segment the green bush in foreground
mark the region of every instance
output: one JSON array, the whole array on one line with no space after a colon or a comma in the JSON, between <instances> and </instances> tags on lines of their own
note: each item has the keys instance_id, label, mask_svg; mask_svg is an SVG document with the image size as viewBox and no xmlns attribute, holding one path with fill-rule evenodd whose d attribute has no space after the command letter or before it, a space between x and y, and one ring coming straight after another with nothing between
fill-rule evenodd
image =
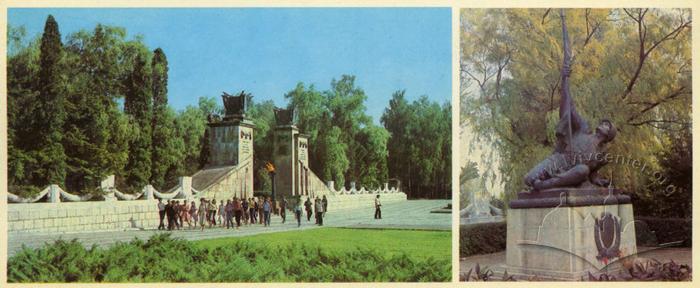
<instances>
[{"instance_id":1,"label":"green bush in foreground","mask_svg":"<svg viewBox=\"0 0 700 288\"><path fill-rule=\"evenodd\" d=\"M495 253L495 252L504 251L506 247L506 239L507 229L506 222L491 222L487 223L480 223L460 226L459 245L461 257L467 257L473 255Z\"/></svg>"},{"instance_id":2,"label":"green bush in foreground","mask_svg":"<svg viewBox=\"0 0 700 288\"><path fill-rule=\"evenodd\" d=\"M146 241L134 240L128 243L118 243L108 249L86 248L77 241L59 241L38 249L24 249L8 260L8 282L299 282L323 282L327 281L346 282L369 281L449 281L451 277L451 259L437 260L431 257L425 260L416 260L405 255L387 256L375 250L362 249L340 252L304 245L291 244L287 246L272 248L265 244L253 243L245 240L234 242L226 246L214 248L201 248L185 240L171 238L169 234L158 234Z\"/></svg>"}]
</instances>

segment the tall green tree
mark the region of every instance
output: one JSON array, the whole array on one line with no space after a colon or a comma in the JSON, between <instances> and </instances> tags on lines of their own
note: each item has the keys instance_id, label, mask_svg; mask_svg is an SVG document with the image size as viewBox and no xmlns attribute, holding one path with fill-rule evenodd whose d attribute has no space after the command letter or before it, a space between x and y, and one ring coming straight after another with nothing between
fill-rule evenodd
<instances>
[{"instance_id":1,"label":"tall green tree","mask_svg":"<svg viewBox=\"0 0 700 288\"><path fill-rule=\"evenodd\" d=\"M100 182L106 175L115 173L122 170L124 163L122 154L128 151L122 147L113 146L123 136L114 134L114 128L110 126L119 124L117 100L122 94L122 88L116 80L123 76L124 70L120 63L121 48L124 43L125 31L120 28L103 26L98 24L92 33L82 30L69 35L66 47L66 62L65 73L71 75L68 82L66 109L68 116L65 123L63 144L66 151L69 172L66 179L66 188L75 193L85 193L98 187Z\"/></svg>"},{"instance_id":2,"label":"tall green tree","mask_svg":"<svg viewBox=\"0 0 700 288\"><path fill-rule=\"evenodd\" d=\"M393 94L388 106L381 117L381 122L385 128L389 131L390 137L387 144L388 152L388 163L389 177L396 179L404 179L403 184L407 187L411 187L413 177L411 175L409 152L409 146L411 137L408 124L413 122L414 113L409 103L405 98L405 90L399 90Z\"/></svg>"},{"instance_id":3,"label":"tall green tree","mask_svg":"<svg viewBox=\"0 0 700 288\"><path fill-rule=\"evenodd\" d=\"M41 176L34 173L38 168L34 155L31 151L35 134L33 133L35 117L32 117L39 93L36 81L39 69L39 40L26 42L26 30L22 27L14 27L8 24L7 93L7 120L8 170L8 184L13 193L23 194L20 186L33 186L35 176Z\"/></svg>"},{"instance_id":4,"label":"tall green tree","mask_svg":"<svg viewBox=\"0 0 700 288\"><path fill-rule=\"evenodd\" d=\"M193 132L192 130L188 131L179 130L181 127L180 119L178 119L178 114L169 106L163 111L162 120L163 138L157 139L153 137L153 141L161 141L166 138L168 142L162 148L162 159L158 160L164 169L164 173L161 180L152 180L151 183L156 187L160 189L168 189L178 184L179 178L183 176L191 175L195 172L190 170L191 164L187 163L188 153L192 150L187 147L187 141L191 141L193 137L184 134ZM152 153L156 153L155 149Z\"/></svg>"},{"instance_id":5,"label":"tall green tree","mask_svg":"<svg viewBox=\"0 0 700 288\"><path fill-rule=\"evenodd\" d=\"M185 109L179 112L175 120L176 132L176 139L181 139L183 143L183 154L178 166L182 168L181 175L192 175L199 169L200 153L203 143L203 137L207 128L206 123L206 116L200 108L189 104Z\"/></svg>"},{"instance_id":6,"label":"tall green tree","mask_svg":"<svg viewBox=\"0 0 700 288\"><path fill-rule=\"evenodd\" d=\"M320 177L326 181L334 181L337 189L344 187L346 182L345 173L350 165L350 160L347 155L348 145L343 140L341 128L334 126L327 130L325 135L319 139L319 157L321 162L326 163L320 172Z\"/></svg>"},{"instance_id":7,"label":"tall green tree","mask_svg":"<svg viewBox=\"0 0 700 288\"><path fill-rule=\"evenodd\" d=\"M443 106L431 101L425 95L410 103L405 99L405 91L397 91L393 95L391 100L381 119L384 126L391 136L388 141L388 163L389 175L394 179L400 180L402 187L409 197L416 198L451 198L451 106L447 104Z\"/></svg>"},{"instance_id":8,"label":"tall green tree","mask_svg":"<svg viewBox=\"0 0 700 288\"><path fill-rule=\"evenodd\" d=\"M125 176L126 182L132 189L139 190L148 183L151 175L151 152L152 147L151 142L152 136L151 132L152 128L152 97L151 74L147 56L142 53L137 53L134 60L132 73L127 77L125 86L126 90L124 106L124 112L130 116L131 121L138 129L136 135L129 145L130 149L129 157L127 166L125 170Z\"/></svg>"},{"instance_id":9,"label":"tall green tree","mask_svg":"<svg viewBox=\"0 0 700 288\"><path fill-rule=\"evenodd\" d=\"M363 168L360 171L358 181L364 186L370 188L381 188L388 179L388 169L387 162L388 154L387 145L389 137L389 133L385 128L371 124L362 129L358 134L356 139L361 145L356 156L355 161L360 162Z\"/></svg>"},{"instance_id":10,"label":"tall green tree","mask_svg":"<svg viewBox=\"0 0 700 288\"><path fill-rule=\"evenodd\" d=\"M161 190L166 182L166 175L173 165L177 165L178 157L174 141L176 135L174 113L168 110L168 98L167 94L168 74L168 63L166 55L160 47L154 50L151 62L151 80L153 101L152 126L151 170L150 183Z\"/></svg>"},{"instance_id":11,"label":"tall green tree","mask_svg":"<svg viewBox=\"0 0 700 288\"><path fill-rule=\"evenodd\" d=\"M316 90L314 85L305 86L304 83L298 83L294 89L285 94L285 98L289 101L288 108L294 108L298 116L298 121L297 125L301 131L309 136L309 143L317 143L321 133L321 129L329 124L322 121L323 114L328 112L328 101L324 96L323 92ZM310 145L309 150L309 165L313 171L321 171L323 163L318 159L319 153L319 145Z\"/></svg>"},{"instance_id":12,"label":"tall green tree","mask_svg":"<svg viewBox=\"0 0 700 288\"><path fill-rule=\"evenodd\" d=\"M353 161L357 159L356 155L362 147L356 138L361 129L370 123L371 119L366 113L366 107L364 106L367 96L362 88L355 86L355 81L356 77L351 75L342 75L339 80L333 79L331 82L331 89L325 93L328 100L328 109L331 114L331 122L343 132L340 136L343 141L348 147L347 154L347 158L352 160L345 174L345 178L349 181L359 182L362 168L363 169L361 161Z\"/></svg>"},{"instance_id":13,"label":"tall green tree","mask_svg":"<svg viewBox=\"0 0 700 288\"><path fill-rule=\"evenodd\" d=\"M34 112L35 119L32 132L35 136L33 140L38 169L34 172L37 176L34 185L43 186L50 184L56 184L63 185L67 171L66 156L62 143L63 137L63 127L66 118L65 103L65 94L64 80L61 73L63 50L58 24L52 15L49 15L46 20L40 46L40 62L38 82L38 90L39 94Z\"/></svg>"}]
</instances>

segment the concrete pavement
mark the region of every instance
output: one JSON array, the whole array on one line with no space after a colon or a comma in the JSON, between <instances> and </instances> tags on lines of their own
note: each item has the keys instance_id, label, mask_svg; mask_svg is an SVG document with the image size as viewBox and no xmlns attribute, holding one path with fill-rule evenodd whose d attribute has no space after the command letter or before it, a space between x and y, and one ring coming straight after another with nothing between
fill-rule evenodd
<instances>
[{"instance_id":1,"label":"concrete pavement","mask_svg":"<svg viewBox=\"0 0 700 288\"><path fill-rule=\"evenodd\" d=\"M130 241L136 238L146 240L154 234L171 232L173 236L189 240L197 240L227 237L239 237L265 233L311 229L320 228L314 222L313 216L309 223L303 215L301 228L297 226L293 213L288 213L286 223L282 224L280 216L273 216L270 228L259 224L247 226L241 226L239 230L222 228L207 228L203 231L196 229L187 229L172 231L160 231L153 227L142 230L69 233L40 233L12 232L8 234L8 256L12 256L21 249L22 245L33 248L39 247L59 239L69 240L76 239L87 246L106 246L119 242ZM452 200L410 200L386 204L382 207L382 220L373 219L374 209L370 207L334 211L330 202L329 211L324 219L324 227L376 228L411 229L451 230L451 214L441 213L430 213L431 210L446 206Z\"/></svg>"}]
</instances>

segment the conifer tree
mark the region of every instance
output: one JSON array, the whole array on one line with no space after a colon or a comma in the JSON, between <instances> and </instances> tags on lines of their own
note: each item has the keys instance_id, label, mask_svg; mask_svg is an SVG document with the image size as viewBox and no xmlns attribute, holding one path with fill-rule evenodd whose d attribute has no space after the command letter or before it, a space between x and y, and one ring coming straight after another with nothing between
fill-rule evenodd
<instances>
[{"instance_id":1,"label":"conifer tree","mask_svg":"<svg viewBox=\"0 0 700 288\"><path fill-rule=\"evenodd\" d=\"M178 161L174 157L175 152L172 146L174 135L173 119L169 115L166 110L168 109L167 89L168 73L168 64L166 56L161 48L157 48L154 52L151 64L152 82L153 109L152 126L152 161L150 181L156 188L162 188L166 181L166 174L170 167Z\"/></svg>"},{"instance_id":2,"label":"conifer tree","mask_svg":"<svg viewBox=\"0 0 700 288\"><path fill-rule=\"evenodd\" d=\"M46 21L40 45L40 63L38 85L39 96L36 103L34 129L35 140L37 161L39 165L38 170L33 172L37 175L34 185L41 186L52 184L63 185L66 174L66 157L62 143L63 135L63 127L66 116L64 105L64 99L60 69L62 53L61 37L58 25L53 16L49 15Z\"/></svg>"},{"instance_id":3,"label":"conifer tree","mask_svg":"<svg viewBox=\"0 0 700 288\"><path fill-rule=\"evenodd\" d=\"M132 124L138 128L138 132L130 143L129 158L125 172L126 184L137 191L143 188L149 181L151 174L151 141L152 137L151 133L152 117L152 97L151 76L147 58L139 52L135 58L132 70L126 81L126 92L124 106L125 113L131 116Z\"/></svg>"}]
</instances>

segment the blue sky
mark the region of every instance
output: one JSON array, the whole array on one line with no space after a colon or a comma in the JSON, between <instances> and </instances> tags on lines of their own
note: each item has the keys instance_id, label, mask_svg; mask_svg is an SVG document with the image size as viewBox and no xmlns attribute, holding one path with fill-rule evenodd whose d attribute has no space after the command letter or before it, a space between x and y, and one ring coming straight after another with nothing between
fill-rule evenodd
<instances>
[{"instance_id":1,"label":"blue sky","mask_svg":"<svg viewBox=\"0 0 700 288\"><path fill-rule=\"evenodd\" d=\"M200 96L220 97L222 90L232 93L244 90L253 93L255 101L272 99L278 107L287 105L283 95L294 88L298 82L313 84L320 90L328 89L333 78L339 79L342 74L356 75L356 84L368 94L367 110L377 124L393 92L404 88L410 101L424 94L441 104L451 100L451 12L449 8L389 8L237 9L233 8L200 9L182 8L160 9L74 9L8 9L8 22L14 26L26 26L28 37L37 37L42 31L47 14L53 14L57 21L63 38L81 29L93 30L97 23L127 28L128 39L141 34L151 50L161 46L169 60L169 103L177 110L196 103Z\"/></svg>"}]
</instances>

